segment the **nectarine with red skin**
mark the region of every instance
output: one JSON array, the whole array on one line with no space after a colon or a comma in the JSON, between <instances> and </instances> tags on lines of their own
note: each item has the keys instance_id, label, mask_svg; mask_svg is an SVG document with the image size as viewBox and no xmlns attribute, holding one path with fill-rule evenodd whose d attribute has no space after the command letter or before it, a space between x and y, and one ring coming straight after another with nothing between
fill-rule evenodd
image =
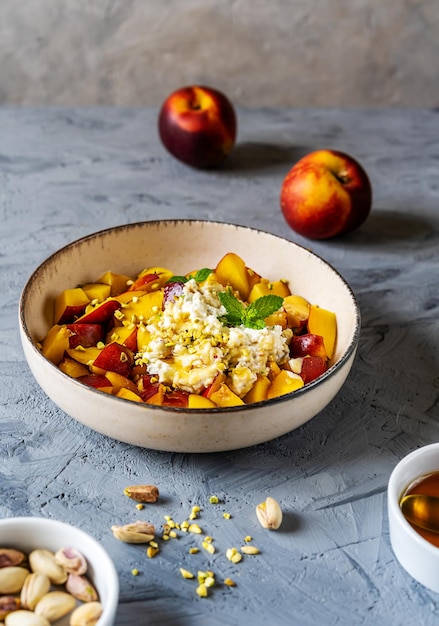
<instances>
[{"instance_id":1,"label":"nectarine with red skin","mask_svg":"<svg viewBox=\"0 0 439 626\"><path fill-rule=\"evenodd\" d=\"M318 150L305 156L294 165L285 177L281 187L280 206L286 221L293 230L304 237L317 240L327 239L348 233L359 227L369 215L372 204L372 187L366 171L355 159L346 153L334 150Z\"/></svg>"},{"instance_id":2,"label":"nectarine with red skin","mask_svg":"<svg viewBox=\"0 0 439 626\"><path fill-rule=\"evenodd\" d=\"M235 143L237 128L236 113L230 101L222 92L210 87L194 85L180 88L168 96L162 105L159 115L158 123L159 135L164 146L174 157L188 165L198 169L217 167L231 151Z\"/></svg>"}]
</instances>

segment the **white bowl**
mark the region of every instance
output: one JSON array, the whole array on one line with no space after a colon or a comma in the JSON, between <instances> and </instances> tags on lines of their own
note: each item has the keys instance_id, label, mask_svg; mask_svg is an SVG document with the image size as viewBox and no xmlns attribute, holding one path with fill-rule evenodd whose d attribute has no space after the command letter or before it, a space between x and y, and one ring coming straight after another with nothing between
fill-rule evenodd
<instances>
[{"instance_id":1,"label":"white bowl","mask_svg":"<svg viewBox=\"0 0 439 626\"><path fill-rule=\"evenodd\" d=\"M273 439L297 428L319 413L335 396L343 384L352 366L357 348L360 328L360 315L357 303L349 286L336 270L319 257L303 247L274 235L246 227L214 222L185 220L146 222L121 226L101 231L69 244L51 256L36 269L24 287L19 306L20 333L24 352L30 368L39 384L52 400L69 415L92 429L118 440L152 449L180 452L209 452L230 450L253 445ZM153 406L117 398L86 386L64 374L41 354L36 345L45 335L53 322L53 302L58 293L69 287L92 281L107 269L132 276L148 265L166 267L182 275L200 267L214 267L226 252L234 252L242 257L248 266L269 279L286 278L294 291L310 301L334 312L338 323L338 338L332 367L322 376L294 393L267 401L238 407L200 410Z\"/></svg>"},{"instance_id":2,"label":"white bowl","mask_svg":"<svg viewBox=\"0 0 439 626\"><path fill-rule=\"evenodd\" d=\"M61 548L69 546L77 548L84 555L88 562L88 570L87 575L94 584L98 592L103 608L103 612L96 626L110 626L114 623L119 597L119 584L115 566L107 553L97 541L81 529L57 520L37 517L14 517L0 520L0 547L12 547L27 553L35 549L45 548L54 552ZM57 621L57 626L68 624L68 616L62 620Z\"/></svg>"},{"instance_id":3,"label":"white bowl","mask_svg":"<svg viewBox=\"0 0 439 626\"><path fill-rule=\"evenodd\" d=\"M391 474L388 485L388 510L390 541L395 555L402 566L413 578L432 591L439 592L439 549L416 532L405 518L399 504L402 496L407 488L415 479L434 471L439 471L439 443L434 443L416 450L404 457L396 466Z\"/></svg>"}]
</instances>

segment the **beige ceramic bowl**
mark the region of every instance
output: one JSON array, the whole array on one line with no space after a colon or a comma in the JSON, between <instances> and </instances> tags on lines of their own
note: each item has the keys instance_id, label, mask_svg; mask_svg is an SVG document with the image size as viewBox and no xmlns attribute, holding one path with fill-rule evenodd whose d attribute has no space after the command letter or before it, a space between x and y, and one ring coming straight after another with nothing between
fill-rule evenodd
<instances>
[{"instance_id":1,"label":"beige ceramic bowl","mask_svg":"<svg viewBox=\"0 0 439 626\"><path fill-rule=\"evenodd\" d=\"M87 575L97 589L104 611L95 626L112 626L115 619L119 596L119 583L116 569L110 557L104 549L96 540L79 528L58 520L36 517L14 517L0 520L0 543L2 548L14 548L27 553L37 549L46 549L54 552L63 547L73 547L79 550L86 557L88 564ZM66 616L56 622L57 626L68 626L70 617Z\"/></svg>"},{"instance_id":2,"label":"beige ceramic bowl","mask_svg":"<svg viewBox=\"0 0 439 626\"><path fill-rule=\"evenodd\" d=\"M22 344L27 361L37 381L52 400L69 415L92 429L115 439L143 447L165 451L186 452L205 452L222 451L250 446L273 439L297 428L319 413L335 396L343 384L352 366L358 343L360 327L360 313L353 293L342 277L322 259L303 247L271 234L241 226L206 221L173 220L146 222L115 227L85 237L66 246L51 256L37 268L24 287L19 306L19 319ZM181 275L200 267L214 267L226 252L234 252L242 257L248 266L268 279L287 278L292 290L311 302L336 313L338 324L338 336L333 365L322 377L292 394L247 406L201 410L151 406L117 398L88 387L67 376L42 356L35 343L44 337L53 322L53 302L58 293L69 287L90 282L107 270L133 275L150 265L166 267Z\"/></svg>"}]
</instances>

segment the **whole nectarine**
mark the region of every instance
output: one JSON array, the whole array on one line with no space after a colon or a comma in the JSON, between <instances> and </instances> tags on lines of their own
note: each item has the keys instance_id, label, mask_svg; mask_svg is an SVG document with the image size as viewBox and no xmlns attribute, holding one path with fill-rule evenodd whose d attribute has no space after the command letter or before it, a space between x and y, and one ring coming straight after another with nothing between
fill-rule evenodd
<instances>
[{"instance_id":1,"label":"whole nectarine","mask_svg":"<svg viewBox=\"0 0 439 626\"><path fill-rule=\"evenodd\" d=\"M159 135L164 146L173 156L188 165L198 168L211 168L219 165L231 151L235 143L237 128L237 124L235 111L229 99L221 92L210 87L196 85L181 88L169 95L162 105L159 116L158 123Z\"/></svg>"},{"instance_id":2,"label":"whole nectarine","mask_svg":"<svg viewBox=\"0 0 439 626\"><path fill-rule=\"evenodd\" d=\"M372 203L372 187L366 171L353 157L343 152L326 149L310 153L298 161L287 174L282 184L280 198L280 206L287 223L299 234L311 239L327 239L350 232L359 227L369 215Z\"/></svg>"}]
</instances>

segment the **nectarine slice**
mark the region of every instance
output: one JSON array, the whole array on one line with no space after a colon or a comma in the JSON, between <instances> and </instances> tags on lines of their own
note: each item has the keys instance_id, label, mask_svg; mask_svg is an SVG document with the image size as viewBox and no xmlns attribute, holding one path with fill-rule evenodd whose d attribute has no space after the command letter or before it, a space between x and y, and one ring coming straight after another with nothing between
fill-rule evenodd
<instances>
[{"instance_id":1,"label":"nectarine slice","mask_svg":"<svg viewBox=\"0 0 439 626\"><path fill-rule=\"evenodd\" d=\"M300 376L287 370L281 370L281 371L271 384L267 392L267 398L269 399L290 393L304 386L304 382Z\"/></svg>"},{"instance_id":2,"label":"nectarine slice","mask_svg":"<svg viewBox=\"0 0 439 626\"><path fill-rule=\"evenodd\" d=\"M308 322L308 328L309 332L323 337L324 344L328 358L332 358L335 346L337 334L337 323L335 314L332 312L314 305L310 305L310 310Z\"/></svg>"},{"instance_id":3,"label":"nectarine slice","mask_svg":"<svg viewBox=\"0 0 439 626\"><path fill-rule=\"evenodd\" d=\"M248 272L244 261L236 253L227 253L219 262L215 269L215 273L217 278L220 283L226 286L231 285L232 289L239 292L240 298L247 301L250 289L250 284Z\"/></svg>"}]
</instances>

